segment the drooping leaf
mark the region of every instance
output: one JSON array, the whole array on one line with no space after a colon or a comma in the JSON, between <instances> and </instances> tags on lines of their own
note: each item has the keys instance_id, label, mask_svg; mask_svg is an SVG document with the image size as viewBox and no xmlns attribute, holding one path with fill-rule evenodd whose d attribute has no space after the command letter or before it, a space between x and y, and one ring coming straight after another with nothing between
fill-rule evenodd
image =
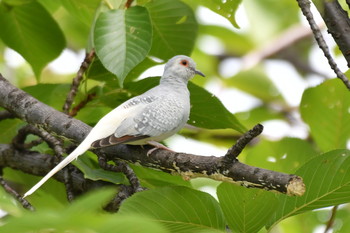
<instances>
[{"instance_id":1,"label":"drooping leaf","mask_svg":"<svg viewBox=\"0 0 350 233\"><path fill-rule=\"evenodd\" d=\"M242 0L224 0L226 1L220 0L209 0L205 1L201 1L201 5L202 4L210 9L215 12L228 19L232 24L234 26L237 28L239 28L239 26L236 21L235 16L236 11L238 7Z\"/></svg>"},{"instance_id":2,"label":"drooping leaf","mask_svg":"<svg viewBox=\"0 0 350 233\"><path fill-rule=\"evenodd\" d=\"M101 13L96 22L94 33L94 43L97 55L105 68L117 76L121 87L124 80L128 73L137 65L144 60L151 47L152 27L147 9L143 7L138 6L136 7L132 7L126 10L113 10Z\"/></svg>"},{"instance_id":3,"label":"drooping leaf","mask_svg":"<svg viewBox=\"0 0 350 233\"><path fill-rule=\"evenodd\" d=\"M346 203L350 201L350 150L334 150L313 158L296 171L296 174L302 177L306 186L306 191L304 195L300 197L291 197L284 195L280 195L278 198L280 203L279 207L268 224L268 228L284 219L297 214L303 213L303 212L316 209Z\"/></svg>"},{"instance_id":4,"label":"drooping leaf","mask_svg":"<svg viewBox=\"0 0 350 233\"><path fill-rule=\"evenodd\" d=\"M123 203L119 211L119 215L134 214L150 217L163 225L171 232L181 233L190 232L202 232L203 230L222 231L225 229L225 223L223 214L218 203L213 197L206 193L180 186L171 186L144 191L135 194Z\"/></svg>"},{"instance_id":5,"label":"drooping leaf","mask_svg":"<svg viewBox=\"0 0 350 233\"><path fill-rule=\"evenodd\" d=\"M229 226L232 230L236 232L253 233L258 232L266 223L266 222L272 215L278 207L278 201L273 193L262 190L253 189L249 189L239 186L223 182L223 183L218 186L217 191L218 198L222 209L224 213Z\"/></svg>"},{"instance_id":6,"label":"drooping leaf","mask_svg":"<svg viewBox=\"0 0 350 233\"><path fill-rule=\"evenodd\" d=\"M300 110L302 118L310 126L311 134L319 148L325 152L333 149L342 148L346 148L346 144L350 137L350 93L344 86L342 82L337 79L329 80L316 87L310 88L304 92L300 106Z\"/></svg>"},{"instance_id":7,"label":"drooping leaf","mask_svg":"<svg viewBox=\"0 0 350 233\"><path fill-rule=\"evenodd\" d=\"M183 2L176 0L157 0L147 3L145 6L149 11L152 23L153 29L152 47L150 53L150 55L166 60L176 55L189 55L193 49L198 28L198 26L191 8Z\"/></svg>"},{"instance_id":8,"label":"drooping leaf","mask_svg":"<svg viewBox=\"0 0 350 233\"><path fill-rule=\"evenodd\" d=\"M89 158L87 155L79 157L76 161L73 162L75 166L76 166L84 173L84 177L88 179L96 181L97 180L102 180L110 182L117 184L128 184L128 182L126 178L123 173L118 173L110 171L105 170L101 168L96 160L96 156L94 154L95 159Z\"/></svg>"},{"instance_id":9,"label":"drooping leaf","mask_svg":"<svg viewBox=\"0 0 350 233\"><path fill-rule=\"evenodd\" d=\"M189 83L189 89L191 93L191 105L192 105L189 123L199 127L211 129L230 128L242 133L246 131L246 129L237 119L234 115L227 110L217 97L207 91L203 88L196 85L192 83Z\"/></svg>"},{"instance_id":10,"label":"drooping leaf","mask_svg":"<svg viewBox=\"0 0 350 233\"><path fill-rule=\"evenodd\" d=\"M15 6L10 6L2 2L0 5L0 22L1 28L0 33L0 37L4 42L8 46L23 56L31 66L37 78L39 78L42 70L46 64L58 56L62 51L65 46L65 39L60 29L57 24L45 8L35 1L33 1L26 4Z\"/></svg>"}]
</instances>

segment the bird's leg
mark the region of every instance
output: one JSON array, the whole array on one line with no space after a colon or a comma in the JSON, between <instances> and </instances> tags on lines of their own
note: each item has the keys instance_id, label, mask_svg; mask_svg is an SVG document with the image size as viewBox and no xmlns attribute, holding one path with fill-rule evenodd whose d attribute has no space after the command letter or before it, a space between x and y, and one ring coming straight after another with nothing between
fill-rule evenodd
<instances>
[{"instance_id":1,"label":"bird's leg","mask_svg":"<svg viewBox=\"0 0 350 233\"><path fill-rule=\"evenodd\" d=\"M147 152L147 156L148 156L156 150L158 149L162 149L167 150L173 152L174 152L174 151L160 143L155 141L147 141L148 144L153 146L156 148L151 149Z\"/></svg>"}]
</instances>

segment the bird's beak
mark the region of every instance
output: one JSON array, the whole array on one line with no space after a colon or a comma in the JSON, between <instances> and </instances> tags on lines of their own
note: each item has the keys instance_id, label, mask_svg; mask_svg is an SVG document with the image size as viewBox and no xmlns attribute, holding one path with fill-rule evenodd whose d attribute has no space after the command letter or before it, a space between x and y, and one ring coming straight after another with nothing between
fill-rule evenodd
<instances>
[{"instance_id":1,"label":"bird's beak","mask_svg":"<svg viewBox=\"0 0 350 233\"><path fill-rule=\"evenodd\" d=\"M201 71L197 70L195 70L195 74L197 74L203 77L205 77L205 76Z\"/></svg>"}]
</instances>

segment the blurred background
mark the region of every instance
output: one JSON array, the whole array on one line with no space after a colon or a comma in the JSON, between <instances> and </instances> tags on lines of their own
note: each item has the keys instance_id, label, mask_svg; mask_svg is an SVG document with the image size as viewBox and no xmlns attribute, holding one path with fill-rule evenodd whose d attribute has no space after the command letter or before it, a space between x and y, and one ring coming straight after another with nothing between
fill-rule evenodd
<instances>
[{"instance_id":1,"label":"blurred background","mask_svg":"<svg viewBox=\"0 0 350 233\"><path fill-rule=\"evenodd\" d=\"M235 26L226 18L205 7L196 5L191 0L185 2L193 7L199 26L197 41L191 57L196 61L198 69L205 74L207 78L195 77L192 81L217 96L227 109L232 113L249 129L259 122L264 125L263 136L254 142L257 146L253 149L248 147L238 159L251 165L280 169L279 165L273 165L277 161L288 157L286 152L276 156L272 149L275 141L297 146L301 143L298 139L309 140L309 127L301 119L299 107L304 90L335 76L314 40L308 25L294 0L282 0L278 1L268 0L244 0L240 5L234 17L237 25ZM42 73L40 83L71 83L85 56L86 39L89 32L85 27L65 11L59 9L55 14L58 24L65 30L68 47L59 57L48 65ZM231 129L213 130L201 129L189 125L177 135L165 141L175 151L204 155L223 156L241 134ZM2 75L21 88L29 87L38 83L30 66L19 54L8 48L0 41L0 70ZM285 220L280 226L286 233L289 226L298 221L301 233L308 222L312 221L315 227L312 232L322 232L325 226L319 223L327 221L329 214L329 209L321 209L314 213L308 213ZM343 71L347 70L346 64L331 36L327 33L323 22L316 9L311 7L317 23L322 29L323 34L339 67ZM215 197L215 188L219 183L206 179L196 179L191 182L196 188L209 192ZM142 73L138 79L142 79L151 76L161 76L164 66L159 64ZM348 207L343 205L339 211L339 215L347 215ZM97 81L89 80L81 87L82 91L88 86ZM86 116L79 113L77 118L84 120ZM258 160L259 153L265 155ZM157 64L163 62L155 58Z\"/></svg>"}]
</instances>

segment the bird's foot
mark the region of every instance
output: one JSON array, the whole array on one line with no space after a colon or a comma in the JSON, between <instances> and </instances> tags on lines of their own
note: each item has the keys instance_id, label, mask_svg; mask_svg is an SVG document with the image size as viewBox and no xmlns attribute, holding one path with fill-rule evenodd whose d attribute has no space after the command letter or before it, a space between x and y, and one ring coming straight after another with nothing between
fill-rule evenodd
<instances>
[{"instance_id":1,"label":"bird's foot","mask_svg":"<svg viewBox=\"0 0 350 233\"><path fill-rule=\"evenodd\" d=\"M148 156L154 152L155 150L160 149L168 150L169 151L174 152L174 151L160 143L155 141L148 141L147 143L150 145L154 146L156 148L151 149L147 152L147 156Z\"/></svg>"}]
</instances>

